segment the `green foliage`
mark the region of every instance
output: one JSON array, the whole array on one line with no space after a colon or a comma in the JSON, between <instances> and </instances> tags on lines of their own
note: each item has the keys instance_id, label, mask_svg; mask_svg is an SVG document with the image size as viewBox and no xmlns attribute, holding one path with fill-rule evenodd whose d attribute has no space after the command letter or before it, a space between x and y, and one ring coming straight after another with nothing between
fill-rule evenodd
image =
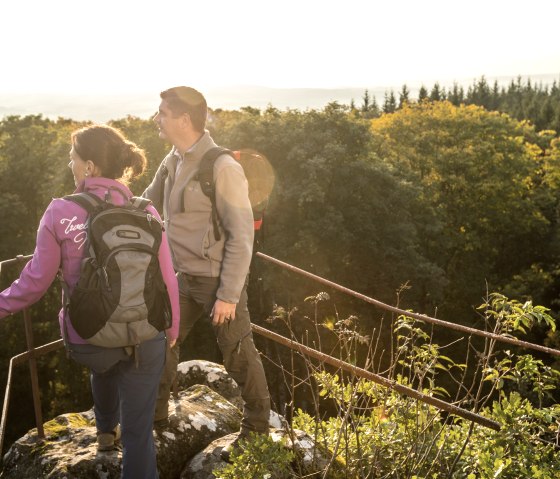
<instances>
[{"instance_id":1,"label":"green foliage","mask_svg":"<svg viewBox=\"0 0 560 479\"><path fill-rule=\"evenodd\" d=\"M512 392L509 396L502 395L487 412L501 424L501 431L490 433L482 428L476 429L469 439L469 444L457 464L457 470L462 472L464 477L475 477L490 478L497 477L511 479L524 477L552 479L556 477L560 466L560 462L557 451L552 441L545 441L558 433L558 422L560 418L560 408L556 405L550 408L536 409L527 399L523 399L518 393ZM467 435L466 427L462 426L462 434Z\"/></svg>"},{"instance_id":2,"label":"green foliage","mask_svg":"<svg viewBox=\"0 0 560 479\"><path fill-rule=\"evenodd\" d=\"M498 290L515 275L523 274L538 259L551 250L547 240L554 227L556 198L546 167L552 155L537 145L534 129L525 123L520 123L505 115L487 111L474 105L457 107L448 102L424 102L417 104L408 104L395 113L372 121L373 142L380 158L391 167L395 176L418 186L418 194L423 214L416 217L419 253L443 272L447 281L443 299L434 304L445 316L461 318L478 299L480 283L486 280L491 290ZM418 284L416 277L412 284L423 288L427 293L432 291L433 286Z\"/></svg>"},{"instance_id":3,"label":"green foliage","mask_svg":"<svg viewBox=\"0 0 560 479\"><path fill-rule=\"evenodd\" d=\"M420 251L417 222L426 221L417 186L397 178L377 154L371 143L372 137L368 122L356 117L339 105L333 104L321 111L299 112L270 109L258 114L251 112L220 113L213 116L212 128L218 141L235 149L256 148L269 159L276 173L276 184L266 215L265 248L270 254L347 286L387 300L392 297L393 291L406 281L428 285L435 298L442 287L442 271ZM309 283L297 279L287 284L284 273L272 268L266 271L270 283L284 284L275 294L280 302L295 294L299 296L309 290Z\"/></svg>"},{"instance_id":4,"label":"green foliage","mask_svg":"<svg viewBox=\"0 0 560 479\"><path fill-rule=\"evenodd\" d=\"M485 314L491 318L496 324L502 334L508 334L512 332L520 332L526 334L534 325L542 323L555 332L556 326L555 320L548 313L551 309L541 306L534 306L530 300L522 304L516 300L510 300L502 294L496 293L491 293L486 301L477 308L480 310L484 310Z\"/></svg>"},{"instance_id":5,"label":"green foliage","mask_svg":"<svg viewBox=\"0 0 560 479\"><path fill-rule=\"evenodd\" d=\"M281 441L276 442L270 436L264 435L250 435L248 439L240 441L240 447L233 450L231 454L231 463L218 469L213 472L217 479L237 479L241 478L252 479L284 479L291 476L291 464L294 459L294 453Z\"/></svg>"},{"instance_id":6,"label":"green foliage","mask_svg":"<svg viewBox=\"0 0 560 479\"><path fill-rule=\"evenodd\" d=\"M503 112L520 121L527 120L539 130L554 130L560 133L560 90L558 81L554 81L551 85L533 84L529 78L524 83L521 77L511 81L507 87L501 87L496 80L491 86L483 75L465 89L456 83L448 90L436 82L428 94L428 89L422 85L418 92L417 103L421 103L425 101L450 101L454 106L467 105L475 105L483 107L490 111L498 111ZM403 84L398 109L402 108L405 102L410 103L416 101L409 97L408 88ZM362 109L362 113L366 118L367 109ZM370 100L368 94L368 104L376 99ZM386 92L385 98L389 97Z\"/></svg>"},{"instance_id":7,"label":"green foliage","mask_svg":"<svg viewBox=\"0 0 560 479\"><path fill-rule=\"evenodd\" d=\"M33 249L36 229L43 212L52 197L63 190L62 185L67 185L71 177L69 169L65 168L68 162L69 138L72 123L62 119L57 123L37 115L24 117L12 116L0 121L0 215L4 225L9 225L11 234L4 234L0 240L0 259L7 259L20 254L29 254ZM67 175L60 175L67 170Z\"/></svg>"},{"instance_id":8,"label":"green foliage","mask_svg":"<svg viewBox=\"0 0 560 479\"><path fill-rule=\"evenodd\" d=\"M393 376L395 381L431 396L450 396L445 389L437 386L442 374L456 374L461 381L468 366L480 370L471 386L463 381L461 391L453 400L454 405L474 411L500 424L500 430L496 431L440 411L422 402L401 395L365 379L345 377L345 373L316 369L313 375L321 401L328 400L336 404L336 413L327 416L313 415L299 408L291 426L305 431L344 464L346 477L392 478L409 477L440 479L452 477L456 479L491 478L517 479L523 477L555 478L560 467L560 457L557 452L560 417L560 406L556 404L544 405L544 397L560 385L560 374L531 355L517 355L509 351L498 352L487 346L461 365L441 354L443 348L433 343L422 322L401 315L394 323L396 350ZM524 333L541 321L554 328L554 323L543 307L523 304L492 293L480 308L488 324L498 334L509 332ZM488 394L481 394L481 387L490 386ZM325 477L330 477L325 469Z\"/></svg>"}]
</instances>

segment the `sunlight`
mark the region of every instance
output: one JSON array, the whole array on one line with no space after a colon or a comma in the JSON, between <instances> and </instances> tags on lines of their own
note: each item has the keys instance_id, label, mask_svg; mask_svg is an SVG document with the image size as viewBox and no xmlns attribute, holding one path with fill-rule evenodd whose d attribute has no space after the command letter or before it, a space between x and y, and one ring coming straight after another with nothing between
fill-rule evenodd
<instances>
[{"instance_id":1,"label":"sunlight","mask_svg":"<svg viewBox=\"0 0 560 479\"><path fill-rule=\"evenodd\" d=\"M422 2L364 2L349 0L345 3L289 0L276 4L247 0L233 2L218 0L211 3L164 0L156 3L140 4L127 0L119 2L100 0L95 6L60 0L54 15L52 3L30 0L19 2L5 2L1 8L5 24L0 32L0 42L11 47L3 49L4 72L0 92L117 93L134 93L159 90L172 85L189 84L205 89L219 86L252 85L287 88L292 87L325 88L356 86L381 86L475 78L481 76L556 74L560 67L560 47L555 37L555 16L546 12L559 9L555 2L540 0L533 2L530 9L508 9L505 17L506 2L471 1L463 6L437 0Z\"/></svg>"}]
</instances>

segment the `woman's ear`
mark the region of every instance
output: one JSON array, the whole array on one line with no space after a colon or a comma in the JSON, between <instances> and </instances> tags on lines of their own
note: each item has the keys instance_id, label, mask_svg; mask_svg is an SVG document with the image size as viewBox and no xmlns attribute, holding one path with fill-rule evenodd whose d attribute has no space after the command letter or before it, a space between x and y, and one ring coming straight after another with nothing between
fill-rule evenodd
<instances>
[{"instance_id":1,"label":"woman's ear","mask_svg":"<svg viewBox=\"0 0 560 479\"><path fill-rule=\"evenodd\" d=\"M95 164L90 160L89 159L86 163L86 170L87 176L94 177L100 176L100 174L99 170Z\"/></svg>"}]
</instances>

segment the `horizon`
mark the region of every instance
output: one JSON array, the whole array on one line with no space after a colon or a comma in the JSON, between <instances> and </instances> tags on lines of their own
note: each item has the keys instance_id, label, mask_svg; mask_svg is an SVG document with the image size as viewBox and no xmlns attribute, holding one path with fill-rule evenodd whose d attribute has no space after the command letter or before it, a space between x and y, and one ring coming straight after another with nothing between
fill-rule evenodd
<instances>
[{"instance_id":1,"label":"horizon","mask_svg":"<svg viewBox=\"0 0 560 479\"><path fill-rule=\"evenodd\" d=\"M428 0L420 3L413 0L367 2L348 0L342 5L334 0L290 0L263 3L257 0L215 0L211 3L168 0L147 4L126 0L119 1L99 0L95 5L77 4L69 0L57 0L56 5L40 0L22 0L18 2L4 2L0 7L5 23L0 31L0 44L4 45L3 56L4 73L0 80L0 94L7 95L38 93L53 95L81 95L142 94L159 91L174 85L190 85L202 91L252 85L275 89L374 89L394 86L462 82L466 79L548 75L560 75L560 44L556 37L556 20L560 5L553 0L534 0L529 8L519 9L504 0L473 0L450 3L444 0Z\"/></svg>"},{"instance_id":2,"label":"horizon","mask_svg":"<svg viewBox=\"0 0 560 479\"><path fill-rule=\"evenodd\" d=\"M5 94L0 91L0 119L13 115L40 115L53 119L61 117L81 121L105 122L125 117L129 115L148 119L155 111L159 103L159 89L151 92L107 93L27 93ZM215 87L203 92L211 109L236 110L246 106L263 110L270 106L282 110L293 109L300 110L321 109L333 102L348 106L353 100L359 106L367 89L370 98L375 97L378 104L382 105L385 94L393 91L397 97L400 90L405 84L389 86L333 88L280 88L244 85L219 88ZM522 85L530 81L535 85L549 86L560 81L560 74L544 74L544 75L500 77L491 78L486 76L447 83L436 81L432 83L406 84L412 99L416 99L421 85L429 90L436 84L447 90L455 84L462 86L465 90L483 77L491 86L496 81L502 88L521 77Z\"/></svg>"}]
</instances>

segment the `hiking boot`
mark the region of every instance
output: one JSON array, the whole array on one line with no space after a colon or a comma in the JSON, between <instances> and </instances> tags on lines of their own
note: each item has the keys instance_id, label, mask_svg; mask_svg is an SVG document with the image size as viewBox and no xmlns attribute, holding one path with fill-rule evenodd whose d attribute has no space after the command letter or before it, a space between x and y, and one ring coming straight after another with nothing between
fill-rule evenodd
<instances>
[{"instance_id":1,"label":"hiking boot","mask_svg":"<svg viewBox=\"0 0 560 479\"><path fill-rule=\"evenodd\" d=\"M168 417L164 417L159 419L154 419L153 424L153 429L161 429L167 427L169 424L169 419Z\"/></svg>"},{"instance_id":2,"label":"hiking boot","mask_svg":"<svg viewBox=\"0 0 560 479\"><path fill-rule=\"evenodd\" d=\"M119 423L112 431L104 433L97 432L97 451L110 451L115 449L116 442L120 441L121 433L121 429Z\"/></svg>"}]
</instances>

